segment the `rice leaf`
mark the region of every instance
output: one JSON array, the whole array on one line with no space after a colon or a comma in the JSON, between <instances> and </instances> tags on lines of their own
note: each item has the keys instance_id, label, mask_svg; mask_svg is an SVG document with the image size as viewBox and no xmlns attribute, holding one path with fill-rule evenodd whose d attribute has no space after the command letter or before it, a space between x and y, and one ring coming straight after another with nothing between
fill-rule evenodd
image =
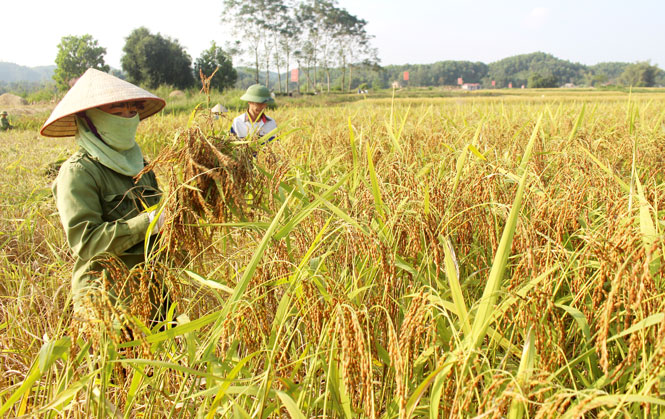
<instances>
[{"instance_id":1,"label":"rice leaf","mask_svg":"<svg viewBox=\"0 0 665 419\"><path fill-rule=\"evenodd\" d=\"M236 403L234 403L233 406L233 414L234 419L251 419L251 416L243 407Z\"/></svg>"},{"instance_id":2,"label":"rice leaf","mask_svg":"<svg viewBox=\"0 0 665 419\"><path fill-rule=\"evenodd\" d=\"M573 140L582 123L584 116L586 103L583 103L582 108L570 133L568 139L569 142Z\"/></svg>"},{"instance_id":3,"label":"rice leaf","mask_svg":"<svg viewBox=\"0 0 665 419\"><path fill-rule=\"evenodd\" d=\"M652 129L652 135L657 135L662 128L663 122L665 119L665 107L662 112L660 114Z\"/></svg>"},{"instance_id":4,"label":"rice leaf","mask_svg":"<svg viewBox=\"0 0 665 419\"><path fill-rule=\"evenodd\" d=\"M384 205L382 200L377 177L372 156L373 152L370 144L368 142L367 147L367 155L369 171L370 178L374 200L375 207L378 215L378 220L382 226L385 219L384 210Z\"/></svg>"},{"instance_id":5,"label":"rice leaf","mask_svg":"<svg viewBox=\"0 0 665 419\"><path fill-rule=\"evenodd\" d=\"M207 279L196 273L189 270L183 270L189 277L193 279L197 282L205 286L218 290L223 291L228 294L233 294L233 289L229 287L212 280Z\"/></svg>"},{"instance_id":6,"label":"rice leaf","mask_svg":"<svg viewBox=\"0 0 665 419\"><path fill-rule=\"evenodd\" d=\"M431 373L419 384L408 399L406 407L406 417L408 418L413 417L413 413L417 407L420 400L430 386L438 376L446 376L448 372L452 367L457 358L457 354L449 354L447 358Z\"/></svg>"},{"instance_id":7,"label":"rice leaf","mask_svg":"<svg viewBox=\"0 0 665 419\"><path fill-rule=\"evenodd\" d=\"M133 370L132 379L130 383L130 387L128 391L127 400L125 404L125 413L124 418L126 419L131 417L134 400L138 392L140 384L145 376L144 371L144 367L142 366Z\"/></svg>"},{"instance_id":8,"label":"rice leaf","mask_svg":"<svg viewBox=\"0 0 665 419\"><path fill-rule=\"evenodd\" d=\"M38 355L38 361L39 369L41 374L45 373L55 361L68 355L68 352L71 345L71 341L69 337L64 337L54 341L48 341L44 343Z\"/></svg>"},{"instance_id":9,"label":"rice leaf","mask_svg":"<svg viewBox=\"0 0 665 419\"><path fill-rule=\"evenodd\" d=\"M531 327L527 333L527 334L523 351L519 366L516 375L516 383L521 389L527 384L533 370L535 362L535 336ZM514 398L511 404L508 414L508 419L520 419L523 417L526 410L526 406L521 400Z\"/></svg>"},{"instance_id":10,"label":"rice leaf","mask_svg":"<svg viewBox=\"0 0 665 419\"><path fill-rule=\"evenodd\" d=\"M351 119L349 116L348 121L349 135L352 154L353 169L352 174L352 183L350 191L351 195L354 195L360 180L360 168L358 156L358 152L356 146L356 142L355 135L353 127L351 123Z\"/></svg>"},{"instance_id":11,"label":"rice leaf","mask_svg":"<svg viewBox=\"0 0 665 419\"><path fill-rule=\"evenodd\" d=\"M593 344L590 328L584 314L575 308L562 304L555 304L555 306L565 311L574 319L583 335L588 349L594 349ZM603 375L598 367L598 362L595 350L593 350L587 359L587 363L591 373L591 379L594 380Z\"/></svg>"},{"instance_id":12,"label":"rice leaf","mask_svg":"<svg viewBox=\"0 0 665 419\"><path fill-rule=\"evenodd\" d=\"M482 297L479 303L468 344L470 348L477 348L484 337L491 320L492 314L497 298L497 293L500 289L510 252L511 245L517 223L521 209L521 204L526 184L527 172L527 164L530 158L534 143L537 136L542 119L542 112L534 128L520 165L520 169L522 173L518 189L499 244L495 256Z\"/></svg>"},{"instance_id":13,"label":"rice leaf","mask_svg":"<svg viewBox=\"0 0 665 419\"><path fill-rule=\"evenodd\" d=\"M200 103L195 106L195 107L190 114L187 123L187 129L189 129L193 126L196 115L197 112L202 108L203 104L204 103Z\"/></svg>"},{"instance_id":14,"label":"rice leaf","mask_svg":"<svg viewBox=\"0 0 665 419\"><path fill-rule=\"evenodd\" d=\"M45 412L51 410L59 410L63 404L68 403L74 398L79 391L87 386L88 382L98 374L99 374L99 370L95 370L95 371L89 374L84 376L79 380L74 383L70 384L67 389L57 394L55 398L51 400L47 405L43 406L40 410Z\"/></svg>"},{"instance_id":15,"label":"rice leaf","mask_svg":"<svg viewBox=\"0 0 665 419\"><path fill-rule=\"evenodd\" d=\"M184 324L179 325L173 328L165 330L161 332L152 334L145 338L146 342L154 344L183 335L187 333L199 330L208 324L213 322L218 319L222 310L219 310ZM138 340L127 342L118 345L119 349L138 346L142 343Z\"/></svg>"},{"instance_id":16,"label":"rice leaf","mask_svg":"<svg viewBox=\"0 0 665 419\"><path fill-rule=\"evenodd\" d=\"M219 312L216 324L213 328L213 332L209 334L206 341L197 354L199 359L207 359L209 355L214 348L222 328L223 323L244 293L263 255L279 224L283 214L288 205L291 200L290 194L273 219L270 226L264 235L261 241L255 250L251 259L245 269L232 294Z\"/></svg>"},{"instance_id":17,"label":"rice leaf","mask_svg":"<svg viewBox=\"0 0 665 419\"><path fill-rule=\"evenodd\" d=\"M614 406L618 406L629 403L636 403L654 405L665 406L665 399L656 397L636 394L614 394L608 395L592 396L588 398L584 398L578 402L570 406L566 412L561 417L562 419L575 418L579 417L591 409L606 406L610 407ZM576 408L584 403L582 412Z\"/></svg>"},{"instance_id":18,"label":"rice leaf","mask_svg":"<svg viewBox=\"0 0 665 419\"><path fill-rule=\"evenodd\" d=\"M487 158L472 144L467 144L467 149L473 153L478 159L483 161L487 161ZM478 135L482 126L479 126L477 133L477 135Z\"/></svg>"},{"instance_id":19,"label":"rice leaf","mask_svg":"<svg viewBox=\"0 0 665 419\"><path fill-rule=\"evenodd\" d=\"M284 406L287 410L291 418L296 419L305 419L305 416L298 407L294 400L286 393L281 391L277 391L276 393Z\"/></svg>"},{"instance_id":20,"label":"rice leaf","mask_svg":"<svg viewBox=\"0 0 665 419\"><path fill-rule=\"evenodd\" d=\"M329 199L334 193L338 189L348 180L352 173L347 173L334 185L330 187L320 196L290 218L290 220L275 234L274 239L279 240L287 236L298 224L304 220L313 212L318 209L323 201Z\"/></svg>"},{"instance_id":21,"label":"rice leaf","mask_svg":"<svg viewBox=\"0 0 665 419\"><path fill-rule=\"evenodd\" d=\"M21 385L5 402L0 408L0 416L4 416L9 410L21 397L25 395L27 399L27 397L33 384L40 378L41 374L37 363L35 363Z\"/></svg>"},{"instance_id":22,"label":"rice leaf","mask_svg":"<svg viewBox=\"0 0 665 419\"><path fill-rule=\"evenodd\" d=\"M434 419L438 419L439 415L439 410L440 402L446 378L445 375L439 374L436 378L432 387L430 398L429 417Z\"/></svg>"},{"instance_id":23,"label":"rice leaf","mask_svg":"<svg viewBox=\"0 0 665 419\"><path fill-rule=\"evenodd\" d=\"M663 321L664 316L665 318L665 313L656 313L636 323L630 327L607 339L607 343L614 341L631 334L636 332L658 324Z\"/></svg>"},{"instance_id":24,"label":"rice leaf","mask_svg":"<svg viewBox=\"0 0 665 419\"><path fill-rule=\"evenodd\" d=\"M470 318L459 281L458 273L458 269L453 259L452 243L447 236L442 242L442 246L444 250L444 258L445 270L454 303L462 325L462 329L467 336L471 331Z\"/></svg>"},{"instance_id":25,"label":"rice leaf","mask_svg":"<svg viewBox=\"0 0 665 419\"><path fill-rule=\"evenodd\" d=\"M229 373L224 380L220 385L214 400L210 408L207 418L210 419L214 417L217 409L230 385L242 369L247 362L256 356L260 352L255 352L240 360Z\"/></svg>"},{"instance_id":26,"label":"rice leaf","mask_svg":"<svg viewBox=\"0 0 665 419\"><path fill-rule=\"evenodd\" d=\"M351 406L351 402L346 387L338 369L338 361L337 350L334 344L330 351L328 371L328 376L326 382L327 387L329 384L335 404L341 408L339 411L340 415L348 419L353 417ZM325 413L325 407L324 409L324 415Z\"/></svg>"},{"instance_id":27,"label":"rice leaf","mask_svg":"<svg viewBox=\"0 0 665 419\"><path fill-rule=\"evenodd\" d=\"M463 168L466 161L468 147L467 145L462 151L456 162L456 174L453 182L453 186L451 191L451 195L454 196L457 190L457 189Z\"/></svg>"},{"instance_id":28,"label":"rice leaf","mask_svg":"<svg viewBox=\"0 0 665 419\"><path fill-rule=\"evenodd\" d=\"M653 248L656 243L658 236L655 225L650 213L651 206L647 200L641 183L639 179L639 176L635 175L635 184L637 189L639 204L639 220L640 230L642 234L642 239L645 249L650 250ZM655 275L660 269L661 258L656 254L650 265L650 271Z\"/></svg>"},{"instance_id":29,"label":"rice leaf","mask_svg":"<svg viewBox=\"0 0 665 419\"><path fill-rule=\"evenodd\" d=\"M24 400L26 400L32 386L51 366L55 361L68 355L68 350L71 345L71 341L69 337L65 337L52 341L48 341L43 344L37 357L28 374L21 385L5 402L0 408L0 416L3 416L21 397L25 396ZM25 414L25 407L23 402L18 411L19 415Z\"/></svg>"}]
</instances>

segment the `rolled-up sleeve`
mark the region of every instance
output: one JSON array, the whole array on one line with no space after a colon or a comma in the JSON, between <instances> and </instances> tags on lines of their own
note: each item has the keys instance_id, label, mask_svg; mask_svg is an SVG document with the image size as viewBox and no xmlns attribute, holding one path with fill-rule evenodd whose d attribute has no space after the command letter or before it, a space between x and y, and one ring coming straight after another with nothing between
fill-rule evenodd
<instances>
[{"instance_id":1,"label":"rolled-up sleeve","mask_svg":"<svg viewBox=\"0 0 665 419\"><path fill-rule=\"evenodd\" d=\"M144 213L130 219L105 222L102 217L102 205L100 199L100 188L93 176L80 164L75 162L63 165L54 185L53 190L56 200L56 204L66 235L67 241L75 256L84 261L89 260L98 255L105 253L120 255L128 249L144 240L146 232L150 222L149 215Z\"/></svg>"}]
</instances>

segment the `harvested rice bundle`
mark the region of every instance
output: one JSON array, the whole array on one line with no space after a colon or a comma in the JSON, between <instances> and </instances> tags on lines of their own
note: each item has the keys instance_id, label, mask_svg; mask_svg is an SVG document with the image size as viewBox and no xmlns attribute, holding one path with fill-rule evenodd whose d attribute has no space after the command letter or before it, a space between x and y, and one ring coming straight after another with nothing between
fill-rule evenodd
<instances>
[{"instance_id":1,"label":"harvested rice bundle","mask_svg":"<svg viewBox=\"0 0 665 419\"><path fill-rule=\"evenodd\" d=\"M85 303L75 310L72 328L73 336L84 336L95 348L105 335L117 344L136 339L141 339L145 357L149 353L142 326L152 327L157 322L163 321L171 304L180 304L182 299L182 284L167 266L156 261L138 265L130 269L121 261L112 255L108 255L97 260L99 270L90 272L90 280L83 296Z\"/></svg>"},{"instance_id":2,"label":"harvested rice bundle","mask_svg":"<svg viewBox=\"0 0 665 419\"><path fill-rule=\"evenodd\" d=\"M162 244L165 251L170 255L180 260L198 255L209 246L213 228L211 224L228 222L233 218L244 220L261 204L264 194L264 178L254 168L254 151L247 143L237 141L236 137L228 135L220 136L207 135L198 125L181 132L176 136L172 145L163 149L160 153L136 178L157 167L162 168L168 179L169 190L166 195L165 212L166 221L162 230Z\"/></svg>"}]
</instances>

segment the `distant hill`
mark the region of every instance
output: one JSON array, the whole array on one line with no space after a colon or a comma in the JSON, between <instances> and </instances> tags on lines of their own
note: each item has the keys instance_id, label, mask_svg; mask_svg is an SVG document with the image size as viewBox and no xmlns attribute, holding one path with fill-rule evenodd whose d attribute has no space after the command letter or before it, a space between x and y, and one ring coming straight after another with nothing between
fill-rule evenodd
<instances>
[{"instance_id":1,"label":"distant hill","mask_svg":"<svg viewBox=\"0 0 665 419\"><path fill-rule=\"evenodd\" d=\"M479 83L486 88L496 87L500 88L511 87L558 87L570 83L577 86L601 86L605 84L620 84L619 78L631 63L613 62L598 63L590 66L562 59L542 51L512 56L487 64L480 62L456 61L443 61L430 64L387 65L378 69L359 68L354 73L354 86L364 82L373 87L383 88L389 86L395 81L408 86L426 86L456 85L459 77L466 83ZM665 85L665 71L658 69L655 75L655 86ZM408 82L403 81L404 72L411 73Z\"/></svg>"},{"instance_id":2,"label":"distant hill","mask_svg":"<svg viewBox=\"0 0 665 419\"><path fill-rule=\"evenodd\" d=\"M237 78L236 87L241 89L245 89L251 85L256 83L256 73L254 68L242 66L239 66L235 68L237 74ZM270 83L272 87L278 80L278 74L273 71L269 71ZM259 83L265 84L266 73L264 69L259 72ZM286 75L285 73L281 75L283 80L285 79Z\"/></svg>"},{"instance_id":3,"label":"distant hill","mask_svg":"<svg viewBox=\"0 0 665 419\"><path fill-rule=\"evenodd\" d=\"M536 81L547 82L554 87L570 83L580 86L599 86L605 84L620 84L619 78L631 63L617 62L604 62L593 65L586 65L565 60L543 52L536 52L508 57L491 63L448 60L427 64L409 64L380 66L360 64L353 67L353 73L343 72L338 68L331 69L331 87L339 89L343 80L345 87L349 85L349 75L352 79L351 86L363 86L377 88L390 87L395 80L409 86L455 86L460 78L465 83L479 83L484 87L519 87L523 84L527 87L536 87ZM56 66L27 67L7 62L0 62L0 93L9 91L24 95L30 89L40 89L44 83L53 83L52 79ZM255 68L237 65L237 88L243 89L256 82ZM274 71L269 71L270 88L279 90L278 83L280 77L283 86L291 75L282 71L280 75ZM655 76L655 86L665 86L665 70L658 69ZM300 85L308 85L305 68L300 68ZM318 85L326 87L322 69L318 68ZM266 84L266 72L262 68L259 74L259 83ZM121 70L112 69L111 74L123 78ZM403 82L404 72L410 72L409 82ZM297 88L296 83L290 82L290 90Z\"/></svg>"},{"instance_id":4,"label":"distant hill","mask_svg":"<svg viewBox=\"0 0 665 419\"><path fill-rule=\"evenodd\" d=\"M592 72L597 75L603 75L607 82L615 84L617 83L621 75L630 64L622 62L602 62L589 67Z\"/></svg>"},{"instance_id":5,"label":"distant hill","mask_svg":"<svg viewBox=\"0 0 665 419\"><path fill-rule=\"evenodd\" d=\"M539 52L525 54L508 57L493 63L489 64L489 69L486 81L495 80L498 87L507 87L510 82L515 87L519 87L522 85L528 85L529 77L533 74L537 74L543 76L554 77L555 85L560 85L566 83L571 83L580 84L584 77L585 72L589 71L587 66L558 58L550 54Z\"/></svg>"},{"instance_id":6,"label":"distant hill","mask_svg":"<svg viewBox=\"0 0 665 419\"><path fill-rule=\"evenodd\" d=\"M13 63L5 62L0 62L0 82L10 83L15 82L44 82L52 80L52 76L56 67L55 65L34 67L21 66Z\"/></svg>"}]
</instances>

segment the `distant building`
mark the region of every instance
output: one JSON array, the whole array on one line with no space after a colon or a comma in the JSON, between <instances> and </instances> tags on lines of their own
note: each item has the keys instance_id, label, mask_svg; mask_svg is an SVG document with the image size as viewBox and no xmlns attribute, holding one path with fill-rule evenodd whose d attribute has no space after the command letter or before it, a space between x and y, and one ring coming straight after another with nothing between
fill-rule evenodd
<instances>
[{"instance_id":1,"label":"distant building","mask_svg":"<svg viewBox=\"0 0 665 419\"><path fill-rule=\"evenodd\" d=\"M575 87L574 83L567 83L562 86L565 88L575 88L576 86Z\"/></svg>"},{"instance_id":2,"label":"distant building","mask_svg":"<svg viewBox=\"0 0 665 419\"><path fill-rule=\"evenodd\" d=\"M478 83L463 83L461 87L462 90L469 90L467 91L479 90L481 89L481 85Z\"/></svg>"}]
</instances>

